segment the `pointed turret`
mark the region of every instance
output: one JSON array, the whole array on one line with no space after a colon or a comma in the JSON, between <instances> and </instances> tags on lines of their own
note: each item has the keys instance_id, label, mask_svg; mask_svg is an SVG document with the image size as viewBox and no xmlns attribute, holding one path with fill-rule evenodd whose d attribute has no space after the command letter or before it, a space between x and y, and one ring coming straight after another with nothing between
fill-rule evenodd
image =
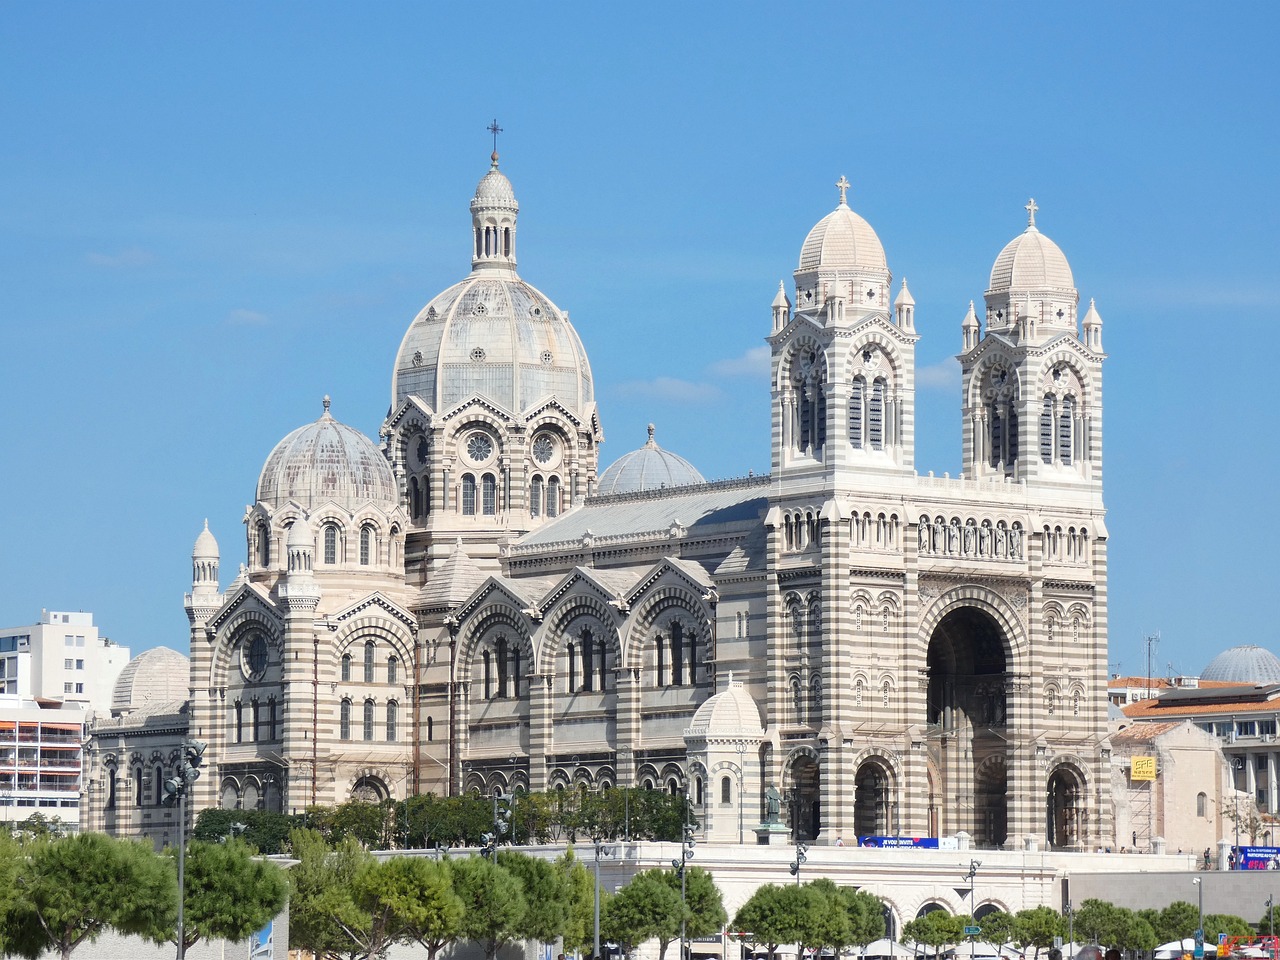
<instances>
[{"instance_id":1,"label":"pointed turret","mask_svg":"<svg viewBox=\"0 0 1280 960\"><path fill-rule=\"evenodd\" d=\"M777 294L772 303L773 333L777 333L785 327L790 319L791 304L785 292L784 281L780 280Z\"/></svg>"},{"instance_id":2,"label":"pointed turret","mask_svg":"<svg viewBox=\"0 0 1280 960\"><path fill-rule=\"evenodd\" d=\"M202 624L216 612L222 601L218 582L220 553L218 544L210 531L206 519L202 530L195 541L192 556L193 581L191 593L187 595L185 605L189 619L193 626Z\"/></svg>"},{"instance_id":3,"label":"pointed turret","mask_svg":"<svg viewBox=\"0 0 1280 960\"><path fill-rule=\"evenodd\" d=\"M1091 298L1088 310L1083 320L1083 341L1088 348L1097 352L1102 352L1101 333L1102 319L1096 309L1094 299Z\"/></svg>"},{"instance_id":4,"label":"pointed turret","mask_svg":"<svg viewBox=\"0 0 1280 960\"><path fill-rule=\"evenodd\" d=\"M914 332L914 315L915 301L908 288L905 276L902 282L902 287L894 301L894 306L896 322L899 328L906 332Z\"/></svg>"},{"instance_id":5,"label":"pointed turret","mask_svg":"<svg viewBox=\"0 0 1280 960\"><path fill-rule=\"evenodd\" d=\"M479 183L471 205L474 235L473 272L480 270L504 270L514 273L516 265L515 246L516 222L519 206L509 179L499 171L499 156L495 149L491 156L491 168Z\"/></svg>"},{"instance_id":6,"label":"pointed turret","mask_svg":"<svg viewBox=\"0 0 1280 960\"><path fill-rule=\"evenodd\" d=\"M976 346L980 338L980 325L976 315L974 301L970 300L967 312L962 322L962 330L963 352L967 353Z\"/></svg>"}]
</instances>

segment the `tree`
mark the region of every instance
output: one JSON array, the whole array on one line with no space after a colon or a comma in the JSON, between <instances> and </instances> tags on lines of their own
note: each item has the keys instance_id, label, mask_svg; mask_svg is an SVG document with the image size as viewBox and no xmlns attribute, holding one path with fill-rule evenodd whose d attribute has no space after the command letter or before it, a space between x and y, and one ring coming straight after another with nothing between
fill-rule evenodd
<instances>
[{"instance_id":1,"label":"tree","mask_svg":"<svg viewBox=\"0 0 1280 960\"><path fill-rule=\"evenodd\" d=\"M451 862L454 890L465 908L460 936L476 942L484 949L486 958L492 959L500 947L523 936L528 908L519 879L507 870L485 859L473 856Z\"/></svg>"},{"instance_id":2,"label":"tree","mask_svg":"<svg viewBox=\"0 0 1280 960\"><path fill-rule=\"evenodd\" d=\"M652 882L666 885L674 895L674 900L663 898L661 902L674 903L673 908L666 913L653 915L649 935L638 942L653 936L658 939L660 960L664 960L668 946L679 936L683 917L685 934L689 937L709 936L721 930L727 918L722 898L711 874L701 868L689 865L685 873L683 910L681 902L681 883L677 871L660 868L653 868L637 874L631 882L643 879L645 883ZM631 883L612 899L623 897ZM644 897L652 899L648 891L642 891Z\"/></svg>"},{"instance_id":3,"label":"tree","mask_svg":"<svg viewBox=\"0 0 1280 960\"><path fill-rule=\"evenodd\" d=\"M1217 942L1220 935L1231 936L1252 936L1255 932L1244 919L1236 915L1218 914L1209 914L1204 917L1204 935L1206 942Z\"/></svg>"},{"instance_id":4,"label":"tree","mask_svg":"<svg viewBox=\"0 0 1280 960\"><path fill-rule=\"evenodd\" d=\"M808 896L814 898L817 923L806 930L800 941L802 945L813 950L816 954L824 947L829 947L837 954L852 943L852 928L848 913L838 887L829 879L822 878L804 884L801 889Z\"/></svg>"},{"instance_id":5,"label":"tree","mask_svg":"<svg viewBox=\"0 0 1280 960\"><path fill-rule=\"evenodd\" d=\"M660 957L664 957L666 946L678 935L681 906L678 888L674 888L661 877L663 870L656 868L638 873L602 907L601 927L606 937L623 945L628 954L648 939L658 938L660 946Z\"/></svg>"},{"instance_id":6,"label":"tree","mask_svg":"<svg viewBox=\"0 0 1280 960\"><path fill-rule=\"evenodd\" d=\"M17 880L21 854L18 842L9 833L0 833L0 956L6 955L8 948L8 930L5 922L20 899L21 892L17 885Z\"/></svg>"},{"instance_id":7,"label":"tree","mask_svg":"<svg viewBox=\"0 0 1280 960\"><path fill-rule=\"evenodd\" d=\"M1118 938L1118 929L1121 919L1116 908L1107 902L1096 899L1086 899L1074 914L1074 928L1077 939L1090 940L1100 944L1115 945ZM1135 920L1142 919L1134 915Z\"/></svg>"},{"instance_id":8,"label":"tree","mask_svg":"<svg viewBox=\"0 0 1280 960\"><path fill-rule=\"evenodd\" d=\"M989 943L999 946L1006 944L1013 938L1014 919L1012 915L1002 910L994 910L984 915L979 922L982 930L981 939Z\"/></svg>"},{"instance_id":9,"label":"tree","mask_svg":"<svg viewBox=\"0 0 1280 960\"><path fill-rule=\"evenodd\" d=\"M561 875L564 886L567 915L563 939L566 950L586 950L593 945L595 883L593 874L570 848L556 862L556 868Z\"/></svg>"},{"instance_id":10,"label":"tree","mask_svg":"<svg viewBox=\"0 0 1280 960\"><path fill-rule=\"evenodd\" d=\"M905 924L903 928L903 939L911 942L933 947L956 943L963 939L963 928L967 922L967 917L951 915L940 909L927 913Z\"/></svg>"},{"instance_id":11,"label":"tree","mask_svg":"<svg viewBox=\"0 0 1280 960\"><path fill-rule=\"evenodd\" d=\"M842 887L840 892L850 923L850 943L864 947L868 944L885 936L886 928L884 905L880 898L866 891Z\"/></svg>"},{"instance_id":12,"label":"tree","mask_svg":"<svg viewBox=\"0 0 1280 960\"><path fill-rule=\"evenodd\" d=\"M299 861L289 872L291 887L290 912L290 948L311 951L318 958L344 957L348 951L349 939L331 909L334 899L346 896L359 869L373 858L350 837L332 849L322 835L314 830L296 829L291 833L290 842L293 854Z\"/></svg>"},{"instance_id":13,"label":"tree","mask_svg":"<svg viewBox=\"0 0 1280 960\"><path fill-rule=\"evenodd\" d=\"M564 935L568 923L570 906L563 876L551 862L513 851L501 851L498 856L499 865L509 871L520 881L526 902L531 906L524 924L524 938L546 944L555 942Z\"/></svg>"},{"instance_id":14,"label":"tree","mask_svg":"<svg viewBox=\"0 0 1280 960\"><path fill-rule=\"evenodd\" d=\"M459 938L462 928L464 907L462 902L453 889L452 872L448 861L418 861L423 864L418 881L418 896L425 908L423 915L411 925L412 938L428 950L428 960L433 960L441 949Z\"/></svg>"},{"instance_id":15,"label":"tree","mask_svg":"<svg viewBox=\"0 0 1280 960\"><path fill-rule=\"evenodd\" d=\"M13 883L21 895L5 926L9 952L33 958L46 950L56 952L65 960L84 942L94 940L108 927L126 935L138 935L161 941L176 922L177 892L176 876L168 864L146 844L110 838L102 834L84 833L61 838L30 841L22 847Z\"/></svg>"},{"instance_id":16,"label":"tree","mask_svg":"<svg viewBox=\"0 0 1280 960\"><path fill-rule=\"evenodd\" d=\"M1269 935L1272 929L1280 929L1280 904L1273 904L1269 912L1264 912L1257 924L1257 928L1260 933Z\"/></svg>"},{"instance_id":17,"label":"tree","mask_svg":"<svg viewBox=\"0 0 1280 960\"><path fill-rule=\"evenodd\" d=\"M1052 947L1056 937L1065 936L1063 917L1051 908L1045 905L1020 911L1014 915L1013 932L1013 942L1023 949L1034 946L1037 958L1040 950Z\"/></svg>"},{"instance_id":18,"label":"tree","mask_svg":"<svg viewBox=\"0 0 1280 960\"><path fill-rule=\"evenodd\" d=\"M1107 941L1110 945L1122 950L1133 951L1150 951L1160 943L1150 923L1129 908L1114 908L1116 925Z\"/></svg>"},{"instance_id":19,"label":"tree","mask_svg":"<svg viewBox=\"0 0 1280 960\"><path fill-rule=\"evenodd\" d=\"M736 929L750 934L750 943L768 948L770 960L775 957L778 945L803 942L808 931L820 924L820 918L812 915L818 907L818 900L795 885L780 886L768 884L758 888L734 917L733 925Z\"/></svg>"},{"instance_id":20,"label":"tree","mask_svg":"<svg viewBox=\"0 0 1280 960\"><path fill-rule=\"evenodd\" d=\"M284 872L277 866L254 858L251 849L243 842L205 843L196 841L188 846L185 864L184 939L186 949L202 939L224 939L235 942L245 939L283 909L288 897L289 884Z\"/></svg>"},{"instance_id":21,"label":"tree","mask_svg":"<svg viewBox=\"0 0 1280 960\"><path fill-rule=\"evenodd\" d=\"M1151 924L1158 943L1180 940L1192 936L1199 925L1199 912L1197 906L1185 901L1175 901L1159 911L1158 922Z\"/></svg>"}]
</instances>

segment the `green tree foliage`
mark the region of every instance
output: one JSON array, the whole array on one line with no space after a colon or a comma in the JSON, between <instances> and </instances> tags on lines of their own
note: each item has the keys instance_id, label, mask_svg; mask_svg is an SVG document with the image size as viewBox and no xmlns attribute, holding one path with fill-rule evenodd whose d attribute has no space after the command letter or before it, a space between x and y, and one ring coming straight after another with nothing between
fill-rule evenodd
<instances>
[{"instance_id":1,"label":"green tree foliage","mask_svg":"<svg viewBox=\"0 0 1280 960\"><path fill-rule=\"evenodd\" d=\"M191 839L211 843L237 837L261 854L273 855L287 853L290 832L295 828L304 826L304 817L287 815L265 810L232 810L208 807L197 815Z\"/></svg>"},{"instance_id":2,"label":"green tree foliage","mask_svg":"<svg viewBox=\"0 0 1280 960\"><path fill-rule=\"evenodd\" d=\"M448 862L425 861L419 860L424 866L420 868L417 895L426 908L423 916L411 925L412 938L428 950L428 960L433 960L441 949L455 941L461 934L464 908L461 900L453 890L452 871Z\"/></svg>"},{"instance_id":3,"label":"green tree foliage","mask_svg":"<svg viewBox=\"0 0 1280 960\"><path fill-rule=\"evenodd\" d=\"M869 892L850 888L841 888L840 894L850 923L850 943L864 947L868 944L885 936L886 926L883 901Z\"/></svg>"},{"instance_id":4,"label":"green tree foliage","mask_svg":"<svg viewBox=\"0 0 1280 960\"><path fill-rule=\"evenodd\" d=\"M967 917L950 915L944 910L935 910L904 924L902 936L904 940L931 947L957 943L964 938L963 929L967 922Z\"/></svg>"},{"instance_id":5,"label":"green tree foliage","mask_svg":"<svg viewBox=\"0 0 1280 960\"><path fill-rule=\"evenodd\" d=\"M313 830L295 829L289 838L293 855L299 862L288 871L291 887L290 910L290 948L308 950L323 960L345 956L350 939L332 910L334 899L348 895L354 878L363 865L373 859L350 837L333 850L321 834Z\"/></svg>"},{"instance_id":6,"label":"green tree foliage","mask_svg":"<svg viewBox=\"0 0 1280 960\"><path fill-rule=\"evenodd\" d=\"M1204 934L1206 942L1212 943L1217 941L1221 935L1230 936L1252 936L1255 932L1244 919L1236 915L1218 914L1209 914L1204 917Z\"/></svg>"},{"instance_id":7,"label":"green tree foliage","mask_svg":"<svg viewBox=\"0 0 1280 960\"><path fill-rule=\"evenodd\" d=\"M821 918L813 915L818 906L818 900L798 886L768 884L758 888L734 916L733 926L736 930L750 934L749 941L756 946L767 948L771 960L775 957L778 946L785 944L803 942L811 930L820 924Z\"/></svg>"},{"instance_id":8,"label":"green tree foliage","mask_svg":"<svg viewBox=\"0 0 1280 960\"><path fill-rule=\"evenodd\" d=\"M447 930L456 935L461 926L462 904L449 888L448 875L438 864L418 858L396 857L385 861L363 860L348 885L328 890L322 900L347 938L343 953L358 960L382 957L392 945L416 942L437 943ZM354 843L354 838L346 838L343 842Z\"/></svg>"},{"instance_id":9,"label":"green tree foliage","mask_svg":"<svg viewBox=\"0 0 1280 960\"><path fill-rule=\"evenodd\" d=\"M520 881L526 903L532 906L524 923L524 937L543 943L553 943L564 935L568 924L570 906L565 877L552 862L512 851L501 851L498 856L498 863Z\"/></svg>"},{"instance_id":10,"label":"green tree foliage","mask_svg":"<svg viewBox=\"0 0 1280 960\"><path fill-rule=\"evenodd\" d=\"M984 915L978 923L981 927L982 932L980 936L981 940L998 946L1008 943L1013 939L1014 919L1013 915L1001 910L996 910Z\"/></svg>"},{"instance_id":11,"label":"green tree foliage","mask_svg":"<svg viewBox=\"0 0 1280 960\"><path fill-rule=\"evenodd\" d=\"M586 950L593 946L595 881L593 872L584 862L577 858L571 847L556 862L556 868L560 872L564 886L567 916L563 939L566 951Z\"/></svg>"},{"instance_id":12,"label":"green tree foliage","mask_svg":"<svg viewBox=\"0 0 1280 960\"><path fill-rule=\"evenodd\" d=\"M162 940L176 922L177 884L169 862L156 855L149 845L110 838L102 834L86 833L59 838L28 841L19 852L13 883L20 896L4 925L9 952L33 958L48 949L66 960L81 943L94 940L108 927L121 933Z\"/></svg>"},{"instance_id":13,"label":"green tree foliage","mask_svg":"<svg viewBox=\"0 0 1280 960\"><path fill-rule=\"evenodd\" d=\"M489 959L493 958L499 948L524 936L528 909L520 880L508 870L484 858L468 857L450 862L454 889L464 908L461 936L480 945Z\"/></svg>"},{"instance_id":14,"label":"green tree foliage","mask_svg":"<svg viewBox=\"0 0 1280 960\"><path fill-rule=\"evenodd\" d=\"M8 951L8 930L6 921L21 897L21 891L17 885L21 853L18 842L8 833L0 833L0 957Z\"/></svg>"},{"instance_id":15,"label":"green tree foliage","mask_svg":"<svg viewBox=\"0 0 1280 960\"><path fill-rule=\"evenodd\" d=\"M837 953L853 943L851 922L839 889L834 882L824 878L812 881L803 885L802 890L806 896L814 898L817 923L806 931L800 942L806 947L817 951L827 946Z\"/></svg>"},{"instance_id":16,"label":"green tree foliage","mask_svg":"<svg viewBox=\"0 0 1280 960\"><path fill-rule=\"evenodd\" d=\"M273 864L254 859L252 850L243 842L209 843L194 841L188 847L185 863L184 940L187 948L201 939L224 939L234 942L244 940L282 910L288 896L288 881L283 871Z\"/></svg>"},{"instance_id":17,"label":"green tree foliage","mask_svg":"<svg viewBox=\"0 0 1280 960\"><path fill-rule=\"evenodd\" d=\"M638 873L601 907L601 933L609 939L620 943L629 954L646 941L655 938L659 939L661 955L665 956L665 946L678 935L681 906L678 887L674 888L662 878L662 869L655 868Z\"/></svg>"},{"instance_id":18,"label":"green tree foliage","mask_svg":"<svg viewBox=\"0 0 1280 960\"><path fill-rule=\"evenodd\" d=\"M1056 937L1066 936L1066 926L1062 916L1048 906L1039 906L1023 910L1014 915L1013 932L1012 941L1022 949L1034 947L1038 958L1040 950L1052 947Z\"/></svg>"},{"instance_id":19,"label":"green tree foliage","mask_svg":"<svg viewBox=\"0 0 1280 960\"><path fill-rule=\"evenodd\" d=\"M1117 925L1109 944L1122 950L1133 951L1151 951L1161 942L1157 937L1151 924L1128 908L1116 908Z\"/></svg>"},{"instance_id":20,"label":"green tree foliage","mask_svg":"<svg viewBox=\"0 0 1280 960\"><path fill-rule=\"evenodd\" d=\"M1270 930L1280 931L1280 904L1273 904L1269 912L1264 912L1257 924L1257 929L1261 935L1270 935Z\"/></svg>"},{"instance_id":21,"label":"green tree foliage","mask_svg":"<svg viewBox=\"0 0 1280 960\"><path fill-rule=\"evenodd\" d=\"M1116 945L1117 929L1122 920L1117 908L1105 901L1094 899L1086 899L1076 911L1074 917L1074 930L1077 941L1090 941L1107 945Z\"/></svg>"},{"instance_id":22,"label":"green tree foliage","mask_svg":"<svg viewBox=\"0 0 1280 960\"><path fill-rule=\"evenodd\" d=\"M1199 912L1197 906L1185 901L1175 901L1159 911L1157 922L1151 923L1158 943L1184 939L1193 935L1199 924Z\"/></svg>"}]
</instances>

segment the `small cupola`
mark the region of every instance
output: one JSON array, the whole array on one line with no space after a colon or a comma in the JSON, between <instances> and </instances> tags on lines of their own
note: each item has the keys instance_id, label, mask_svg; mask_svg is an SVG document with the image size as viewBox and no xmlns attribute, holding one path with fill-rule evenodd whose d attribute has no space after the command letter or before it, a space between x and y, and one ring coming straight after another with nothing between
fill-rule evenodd
<instances>
[{"instance_id":1,"label":"small cupola","mask_svg":"<svg viewBox=\"0 0 1280 960\"><path fill-rule=\"evenodd\" d=\"M473 222L474 245L472 262L473 272L480 270L505 270L514 272L516 265L515 244L516 222L519 206L509 179L499 171L499 156L495 148L491 156L491 167L479 183L470 205Z\"/></svg>"}]
</instances>

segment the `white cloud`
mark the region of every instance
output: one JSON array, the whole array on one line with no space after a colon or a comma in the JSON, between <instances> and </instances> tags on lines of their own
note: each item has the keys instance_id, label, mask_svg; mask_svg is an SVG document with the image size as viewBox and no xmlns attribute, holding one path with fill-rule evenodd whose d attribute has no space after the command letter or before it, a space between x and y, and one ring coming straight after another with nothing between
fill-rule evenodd
<instances>
[{"instance_id":1,"label":"white cloud","mask_svg":"<svg viewBox=\"0 0 1280 960\"><path fill-rule=\"evenodd\" d=\"M231 311L227 318L227 322L236 325L261 325L268 322L268 318L265 314L255 311L244 309L236 309Z\"/></svg>"},{"instance_id":2,"label":"white cloud","mask_svg":"<svg viewBox=\"0 0 1280 960\"><path fill-rule=\"evenodd\" d=\"M136 247L122 250L115 254L107 254L96 252L91 252L86 255L86 261L92 265L109 268L131 268L145 266L154 261L154 255L148 251Z\"/></svg>"},{"instance_id":3,"label":"white cloud","mask_svg":"<svg viewBox=\"0 0 1280 960\"><path fill-rule=\"evenodd\" d=\"M614 391L620 398L680 403L709 402L721 399L721 391L713 385L688 381L669 377L659 377L649 380L624 382L617 385Z\"/></svg>"},{"instance_id":4,"label":"white cloud","mask_svg":"<svg viewBox=\"0 0 1280 960\"><path fill-rule=\"evenodd\" d=\"M916 373L916 383L918 387L925 389L950 391L959 389L961 385L961 370L959 361L952 357L933 365L917 368Z\"/></svg>"},{"instance_id":5,"label":"white cloud","mask_svg":"<svg viewBox=\"0 0 1280 960\"><path fill-rule=\"evenodd\" d=\"M711 375L728 377L737 376L763 376L769 373L771 366L771 351L768 345L761 345L747 349L745 353L737 357L714 361L709 368Z\"/></svg>"}]
</instances>

